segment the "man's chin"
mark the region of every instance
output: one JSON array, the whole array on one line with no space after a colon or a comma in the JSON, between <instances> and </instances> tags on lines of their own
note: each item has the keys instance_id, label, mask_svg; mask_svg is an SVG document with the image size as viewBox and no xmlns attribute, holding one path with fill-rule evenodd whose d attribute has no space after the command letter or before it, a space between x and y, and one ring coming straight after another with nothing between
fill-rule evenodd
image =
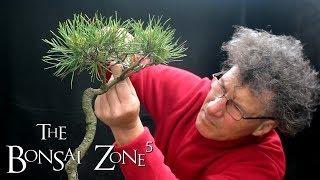
<instances>
[{"instance_id":1,"label":"man's chin","mask_svg":"<svg viewBox=\"0 0 320 180\"><path fill-rule=\"evenodd\" d=\"M208 130L203 123L204 122L200 122L202 121L198 116L195 123L196 128L200 134L200 135L204 137L204 138L211 139L209 135Z\"/></svg>"}]
</instances>

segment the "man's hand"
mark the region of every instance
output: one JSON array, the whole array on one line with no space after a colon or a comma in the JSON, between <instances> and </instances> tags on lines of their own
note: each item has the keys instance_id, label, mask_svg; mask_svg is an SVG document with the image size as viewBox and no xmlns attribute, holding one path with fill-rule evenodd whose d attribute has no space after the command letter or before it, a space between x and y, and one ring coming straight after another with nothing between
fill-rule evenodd
<instances>
[{"instance_id":1,"label":"man's hand","mask_svg":"<svg viewBox=\"0 0 320 180\"><path fill-rule=\"evenodd\" d=\"M128 78L118 83L111 88L105 93L101 95L97 96L94 107L96 116L103 122L110 127L117 143L121 145L129 143L131 141L142 133L144 129L139 116L140 106L140 102L129 78ZM113 77L117 77L121 75L122 69L121 65L117 64L112 66L111 69L113 76L110 80L113 80Z\"/></svg>"}]
</instances>

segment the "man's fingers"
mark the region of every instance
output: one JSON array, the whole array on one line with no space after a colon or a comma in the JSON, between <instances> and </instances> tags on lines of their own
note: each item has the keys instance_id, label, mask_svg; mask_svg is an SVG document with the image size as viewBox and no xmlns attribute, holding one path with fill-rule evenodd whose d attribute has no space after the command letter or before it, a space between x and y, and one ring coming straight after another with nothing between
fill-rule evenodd
<instances>
[{"instance_id":1,"label":"man's fingers","mask_svg":"<svg viewBox=\"0 0 320 180\"><path fill-rule=\"evenodd\" d=\"M98 95L95 100L94 112L97 117L101 120L104 120L101 118L105 116L105 115L110 113L110 106L107 99L105 94L101 94L103 95Z\"/></svg>"},{"instance_id":2,"label":"man's fingers","mask_svg":"<svg viewBox=\"0 0 320 180\"><path fill-rule=\"evenodd\" d=\"M109 83L114 80L114 78L112 74L110 78L108 81L108 83Z\"/></svg>"},{"instance_id":3,"label":"man's fingers","mask_svg":"<svg viewBox=\"0 0 320 180\"><path fill-rule=\"evenodd\" d=\"M95 115L99 118L101 117L101 101L100 103L101 99L99 95L98 95L95 100L94 107L94 111Z\"/></svg>"},{"instance_id":4,"label":"man's fingers","mask_svg":"<svg viewBox=\"0 0 320 180\"><path fill-rule=\"evenodd\" d=\"M128 101L132 93L131 94L131 90L126 80L125 80L118 82L115 86L118 99L119 99L120 103L124 103ZM120 76L122 72L122 65L118 64L114 64L116 65L112 65L111 70L114 77L115 78Z\"/></svg>"},{"instance_id":5,"label":"man's fingers","mask_svg":"<svg viewBox=\"0 0 320 180\"><path fill-rule=\"evenodd\" d=\"M132 95L137 96L136 92L134 88L130 79L128 78L126 78L126 81L128 86L130 90Z\"/></svg>"},{"instance_id":6,"label":"man's fingers","mask_svg":"<svg viewBox=\"0 0 320 180\"><path fill-rule=\"evenodd\" d=\"M136 92L129 78L126 78L125 80L118 82L115 86L116 94L120 103L128 103L131 99L132 97L130 96L137 96ZM114 77L115 78L120 76L122 72L122 65L118 64L114 64L116 65L112 65L111 70Z\"/></svg>"},{"instance_id":7,"label":"man's fingers","mask_svg":"<svg viewBox=\"0 0 320 180\"><path fill-rule=\"evenodd\" d=\"M111 65L111 71L114 77L116 78L120 76L122 72L122 65L120 64L113 64L115 65Z\"/></svg>"},{"instance_id":8,"label":"man's fingers","mask_svg":"<svg viewBox=\"0 0 320 180\"><path fill-rule=\"evenodd\" d=\"M110 112L113 113L117 110L118 107L119 109L120 103L118 96L116 92L115 86L112 86L105 94L108 102L109 104Z\"/></svg>"},{"instance_id":9,"label":"man's fingers","mask_svg":"<svg viewBox=\"0 0 320 180\"><path fill-rule=\"evenodd\" d=\"M120 103L124 103L130 100L128 99L131 98L131 91L126 81L127 80L122 80L124 81L121 81L117 84L115 86L118 98L119 98Z\"/></svg>"}]
</instances>

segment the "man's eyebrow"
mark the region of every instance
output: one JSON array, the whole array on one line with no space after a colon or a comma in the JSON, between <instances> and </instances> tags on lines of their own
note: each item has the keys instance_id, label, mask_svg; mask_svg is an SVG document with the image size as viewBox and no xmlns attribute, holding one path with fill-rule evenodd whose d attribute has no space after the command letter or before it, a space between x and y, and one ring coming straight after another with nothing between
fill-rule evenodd
<instances>
[{"instance_id":1,"label":"man's eyebrow","mask_svg":"<svg viewBox=\"0 0 320 180\"><path fill-rule=\"evenodd\" d=\"M244 110L243 106L241 105L233 99L230 100L232 100L234 104L236 104L237 107L241 110L243 114L248 114L246 112L248 111ZM225 83L222 77L221 79L220 77L221 85L223 88L226 94L227 91L228 92L226 88ZM240 86L236 86L234 87L238 87Z\"/></svg>"}]
</instances>

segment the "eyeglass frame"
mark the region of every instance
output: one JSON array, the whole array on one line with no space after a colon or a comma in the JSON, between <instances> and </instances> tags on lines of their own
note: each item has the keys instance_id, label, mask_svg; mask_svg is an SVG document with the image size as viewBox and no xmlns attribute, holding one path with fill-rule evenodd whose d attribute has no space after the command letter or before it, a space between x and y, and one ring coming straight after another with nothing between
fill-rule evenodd
<instances>
[{"instance_id":1,"label":"eyeglass frame","mask_svg":"<svg viewBox=\"0 0 320 180\"><path fill-rule=\"evenodd\" d=\"M240 121L242 119L252 119L269 120L276 120L276 118L274 117L263 116L253 117L245 117L244 114L245 114L237 105L231 98L226 97L226 91L224 87L220 84L219 79L222 77L216 77L224 74L228 71L223 71L216 73L212 74L212 77L217 79L217 83L220 87L222 89L223 93L221 97L215 96L215 98L221 98L223 97L227 99L226 104L225 109L226 107L226 112L234 119L237 121ZM241 114L241 118L239 119L234 118L232 114L230 113L229 112L227 106L229 101L229 103L231 102L240 113Z\"/></svg>"}]
</instances>

